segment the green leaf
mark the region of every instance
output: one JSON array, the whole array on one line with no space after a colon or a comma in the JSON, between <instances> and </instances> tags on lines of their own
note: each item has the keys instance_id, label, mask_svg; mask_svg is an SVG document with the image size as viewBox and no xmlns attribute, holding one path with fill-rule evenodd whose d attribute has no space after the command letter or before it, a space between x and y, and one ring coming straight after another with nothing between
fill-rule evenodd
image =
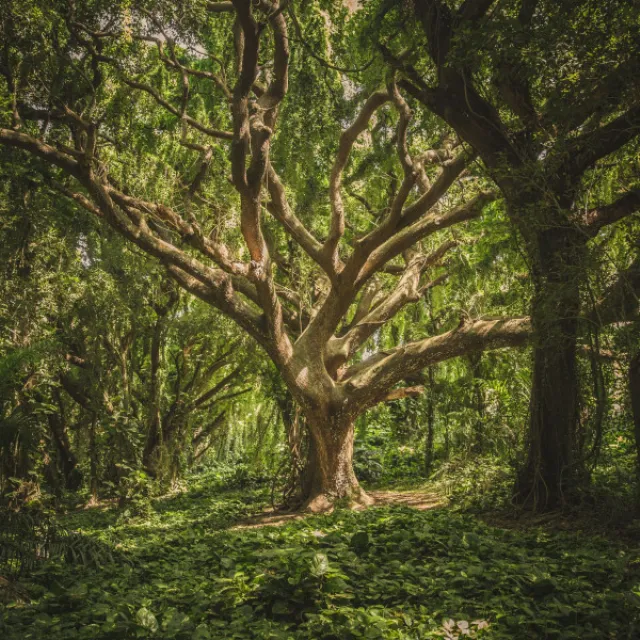
<instances>
[{"instance_id":1,"label":"green leaf","mask_svg":"<svg viewBox=\"0 0 640 640\"><path fill-rule=\"evenodd\" d=\"M275 615L286 615L289 611L289 609L286 602L282 600L276 600L272 607L272 613Z\"/></svg>"},{"instance_id":2,"label":"green leaf","mask_svg":"<svg viewBox=\"0 0 640 640\"><path fill-rule=\"evenodd\" d=\"M192 635L190 640L213 640L213 635L212 635L208 625L205 623L201 623L203 624L198 625Z\"/></svg>"},{"instance_id":3,"label":"green leaf","mask_svg":"<svg viewBox=\"0 0 640 640\"><path fill-rule=\"evenodd\" d=\"M321 553L316 553L313 557L311 563L310 573L315 577L321 577L325 575L329 570L329 564L328 559L326 555Z\"/></svg>"},{"instance_id":4,"label":"green leaf","mask_svg":"<svg viewBox=\"0 0 640 640\"><path fill-rule=\"evenodd\" d=\"M159 626L158 622L154 614L150 610L145 607L141 607L138 611L136 615L136 621L138 625L154 633L158 630Z\"/></svg>"},{"instance_id":5,"label":"green leaf","mask_svg":"<svg viewBox=\"0 0 640 640\"><path fill-rule=\"evenodd\" d=\"M350 546L357 551L364 551L369 548L370 543L369 536L366 531L360 531L353 535L350 541Z\"/></svg>"}]
</instances>

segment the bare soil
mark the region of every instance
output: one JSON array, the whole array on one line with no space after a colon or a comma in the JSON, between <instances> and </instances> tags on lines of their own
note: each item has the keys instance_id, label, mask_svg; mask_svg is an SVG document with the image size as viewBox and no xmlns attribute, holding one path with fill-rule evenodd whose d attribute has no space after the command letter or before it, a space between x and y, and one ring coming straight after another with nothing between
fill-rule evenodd
<instances>
[{"instance_id":1,"label":"bare soil","mask_svg":"<svg viewBox=\"0 0 640 640\"><path fill-rule=\"evenodd\" d=\"M377 491L367 491L368 495L375 500L373 507L384 506L404 506L417 509L421 511L440 507L446 505L446 498L439 494L432 492L418 490L406 491L381 490ZM270 508L246 519L232 529L241 529L258 528L268 526L280 526L292 521L303 519L314 514L302 511L286 511ZM362 506L355 506L354 510L362 510Z\"/></svg>"}]
</instances>

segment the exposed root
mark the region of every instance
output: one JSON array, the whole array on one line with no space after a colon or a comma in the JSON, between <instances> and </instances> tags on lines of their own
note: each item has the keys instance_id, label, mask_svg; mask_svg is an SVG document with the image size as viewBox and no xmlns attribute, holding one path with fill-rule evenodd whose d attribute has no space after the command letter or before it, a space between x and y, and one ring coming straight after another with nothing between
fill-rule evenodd
<instances>
[{"instance_id":1,"label":"exposed root","mask_svg":"<svg viewBox=\"0 0 640 640\"><path fill-rule=\"evenodd\" d=\"M335 500L324 494L320 494L307 501L299 511L270 509L251 517L236 525L233 529L257 528L265 526L279 526L317 514L328 514L332 512L337 501L341 506L347 506L356 511L363 510L371 506L403 506L421 510L427 510L437 508L446 504L446 498L436 493L421 491L374 491L367 493L360 489L357 493L357 498L352 497L349 501Z\"/></svg>"},{"instance_id":2,"label":"exposed root","mask_svg":"<svg viewBox=\"0 0 640 640\"><path fill-rule=\"evenodd\" d=\"M304 505L302 511L315 514L332 512L336 503L344 504L354 510L361 510L373 505L376 501L359 487L349 496L344 498L338 498L326 493L320 493L310 498Z\"/></svg>"}]
</instances>

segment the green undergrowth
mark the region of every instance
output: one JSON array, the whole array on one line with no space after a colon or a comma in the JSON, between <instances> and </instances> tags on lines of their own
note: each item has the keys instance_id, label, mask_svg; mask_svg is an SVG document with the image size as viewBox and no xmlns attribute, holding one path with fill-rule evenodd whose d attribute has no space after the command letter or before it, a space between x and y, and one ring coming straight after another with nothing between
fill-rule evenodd
<instances>
[{"instance_id":1,"label":"green undergrowth","mask_svg":"<svg viewBox=\"0 0 640 640\"><path fill-rule=\"evenodd\" d=\"M246 516L262 509L268 492L257 488L223 491L204 477L192 490L153 501L150 508L138 514L124 510L89 510L66 515L64 525L117 551L114 561L99 566L49 561L36 568L22 584L31 601L6 604L0 618L0 637L6 640L46 639L50 640L148 638L195 640L215 639L310 638L336 639L517 638L633 639L640 637L640 546L580 533L554 533L540 529L513 530L490 527L473 514L443 508L420 512L406 507L375 508L362 512L339 510L332 514L290 521L278 527L235 528Z\"/></svg>"}]
</instances>

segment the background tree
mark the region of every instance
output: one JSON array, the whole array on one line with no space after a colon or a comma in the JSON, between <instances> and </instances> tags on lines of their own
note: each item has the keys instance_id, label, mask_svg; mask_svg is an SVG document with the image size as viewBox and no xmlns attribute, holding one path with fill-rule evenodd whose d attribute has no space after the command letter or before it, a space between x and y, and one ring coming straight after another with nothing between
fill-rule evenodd
<instances>
[{"instance_id":1,"label":"background tree","mask_svg":"<svg viewBox=\"0 0 640 640\"><path fill-rule=\"evenodd\" d=\"M381 3L372 8L374 27L385 61L403 75L398 85L444 121L475 150L505 200L508 215L521 237L533 285L531 314L534 337L533 385L528 433L529 455L517 488L521 501L552 505L558 504L581 462L575 456L575 436L578 430L578 380L576 352L589 246L612 225L640 209L637 170L619 172L612 183L602 172L607 163L618 163L626 152L637 159L637 138L640 131L640 107L636 90L640 42L637 37L640 15L635 3L615 2L520 0L510 2L417 0L412 5Z\"/></svg>"},{"instance_id":2,"label":"background tree","mask_svg":"<svg viewBox=\"0 0 640 640\"><path fill-rule=\"evenodd\" d=\"M211 311L207 306L183 295L181 302L176 287L143 255L132 253L119 236L92 223L70 225L68 202L41 182L40 175L7 171L0 203L2 222L0 226L3 272L0 277L2 308L0 324L0 387L2 395L2 491L37 492L42 479L47 490L60 494L63 490L78 491L84 481L94 496L125 491L131 477L145 469L165 486L198 464L220 434L229 428L230 410L237 421L244 420L233 404L255 385L260 374L250 376L234 362L251 361L231 324L218 317L217 332L210 333ZM157 306L171 306L172 315L159 317ZM153 431L155 415L160 416L160 437Z\"/></svg>"}]
</instances>

